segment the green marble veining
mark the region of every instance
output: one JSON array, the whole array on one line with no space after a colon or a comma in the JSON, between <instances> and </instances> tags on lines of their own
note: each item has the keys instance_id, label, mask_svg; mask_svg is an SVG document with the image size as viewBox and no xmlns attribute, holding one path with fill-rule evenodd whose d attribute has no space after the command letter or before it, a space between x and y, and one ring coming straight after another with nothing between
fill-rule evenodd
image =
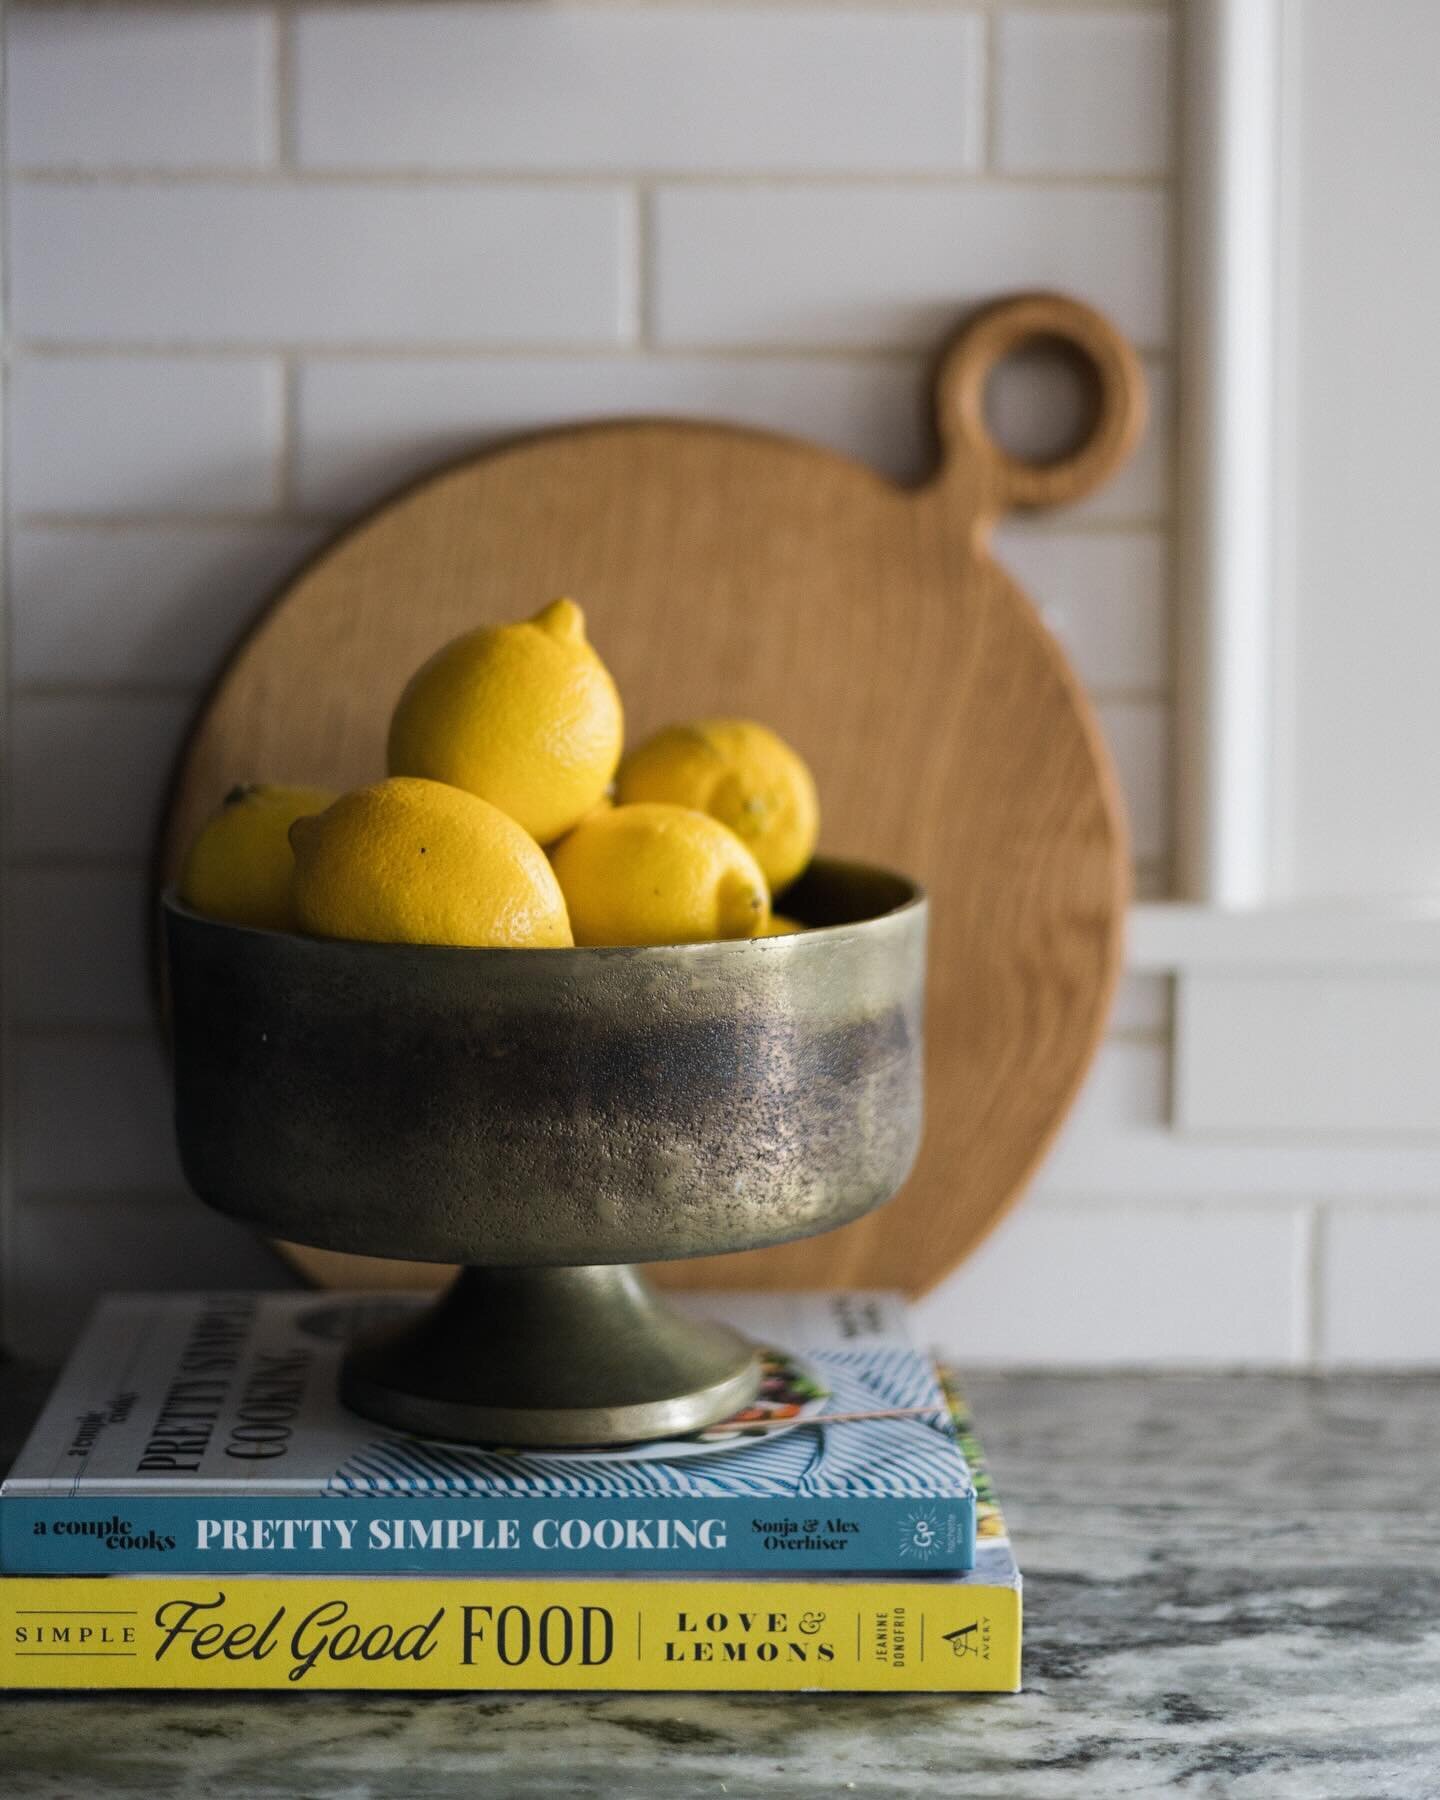
<instances>
[{"instance_id":1,"label":"green marble veining","mask_svg":"<svg viewBox=\"0 0 1440 1800\"><path fill-rule=\"evenodd\" d=\"M1027 1688L1020 1697L587 1695L12 1698L0 1705L0 1788L9 1800L82 1795L367 1800L618 1796L746 1800L891 1800L898 1795L994 1800L1180 1795L1263 1800L1432 1800L1440 1781L1440 1513L1430 1495L1440 1458L1440 1378L990 1376L969 1383L1027 1577Z\"/></svg>"}]
</instances>

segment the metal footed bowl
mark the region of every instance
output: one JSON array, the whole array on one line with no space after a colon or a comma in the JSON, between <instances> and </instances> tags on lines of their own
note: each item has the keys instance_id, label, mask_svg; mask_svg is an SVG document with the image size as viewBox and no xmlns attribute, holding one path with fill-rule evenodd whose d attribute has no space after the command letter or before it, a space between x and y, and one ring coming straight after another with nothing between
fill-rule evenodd
<instances>
[{"instance_id":1,"label":"metal footed bowl","mask_svg":"<svg viewBox=\"0 0 1440 1800\"><path fill-rule=\"evenodd\" d=\"M411 1326L350 1352L342 1381L348 1404L394 1427L473 1441L536 1445L615 1443L697 1429L747 1404L759 1385L754 1352L732 1333L672 1310L629 1264L754 1248L839 1227L890 1198L911 1169L921 1133L925 901L913 883L877 868L820 860L786 896L786 909L816 928L790 937L678 946L526 951L353 943L252 930L204 919L167 894L162 903L173 1026L177 1134L187 1179L205 1202L274 1236L345 1252L467 1265L448 1294Z\"/></svg>"}]
</instances>

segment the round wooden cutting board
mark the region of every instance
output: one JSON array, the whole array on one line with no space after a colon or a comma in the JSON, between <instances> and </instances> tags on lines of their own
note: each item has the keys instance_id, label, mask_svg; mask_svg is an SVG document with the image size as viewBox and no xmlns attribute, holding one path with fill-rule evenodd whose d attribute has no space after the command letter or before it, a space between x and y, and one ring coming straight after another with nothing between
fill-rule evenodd
<instances>
[{"instance_id":1,"label":"round wooden cutting board","mask_svg":"<svg viewBox=\"0 0 1440 1800\"><path fill-rule=\"evenodd\" d=\"M561 429L485 452L422 481L348 531L286 586L236 651L200 713L180 761L156 860L167 881L192 833L233 784L256 779L350 787L382 776L387 718L409 673L446 639L484 622L523 618L560 593L575 596L625 699L629 742L668 722L708 714L748 714L777 728L813 765L822 799L824 849L891 865L920 878L932 895L926 1137L918 1169L896 1201L842 1231L762 1251L670 1266L656 1272L675 1285L929 1287L960 1262L1020 1193L1067 1112L1098 1042L1119 965L1129 862L1120 793L1089 702L1035 609L986 550L990 527L1005 509L1063 504L1087 493L1117 469L1143 429L1143 379L1131 348L1093 311L1054 295L1007 300L972 319L941 359L936 384L940 468L923 487L904 491L862 466L806 442L711 423L644 420ZM997 360L1034 339L1062 339L1093 366L1096 422L1081 447L1052 464L1020 463L994 444L985 426L985 381ZM349 1285L435 1284L439 1269L293 1251L316 1280Z\"/></svg>"}]
</instances>

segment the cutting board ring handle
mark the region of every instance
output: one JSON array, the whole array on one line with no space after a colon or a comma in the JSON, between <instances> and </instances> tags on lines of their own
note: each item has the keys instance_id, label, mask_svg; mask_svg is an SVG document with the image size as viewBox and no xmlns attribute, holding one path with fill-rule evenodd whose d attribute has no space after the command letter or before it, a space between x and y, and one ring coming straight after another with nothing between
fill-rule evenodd
<instances>
[{"instance_id":1,"label":"cutting board ring handle","mask_svg":"<svg viewBox=\"0 0 1440 1800\"><path fill-rule=\"evenodd\" d=\"M1038 507L1077 501L1108 479L1132 452L1144 429L1147 411L1144 372L1131 346L1100 313L1066 295L1030 292L992 304L967 321L942 354L935 382L936 421L944 462L937 485L980 482L979 512L988 517L1013 507ZM1012 456L992 436L985 417L985 389L996 364L1022 345L1052 341L1082 359L1094 377L1096 396L1094 418L1084 442L1052 461L1034 462Z\"/></svg>"}]
</instances>

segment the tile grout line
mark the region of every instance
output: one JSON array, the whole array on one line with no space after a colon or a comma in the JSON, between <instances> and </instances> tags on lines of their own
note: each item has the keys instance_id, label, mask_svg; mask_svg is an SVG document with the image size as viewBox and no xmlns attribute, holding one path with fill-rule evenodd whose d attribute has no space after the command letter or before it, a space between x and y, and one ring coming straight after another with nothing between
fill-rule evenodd
<instances>
[{"instance_id":1,"label":"tile grout line","mask_svg":"<svg viewBox=\"0 0 1440 1800\"><path fill-rule=\"evenodd\" d=\"M1324 1203L1315 1202L1306 1211L1306 1232L1302 1248L1303 1262L1302 1269L1306 1306L1304 1324L1303 1354L1305 1366L1312 1372L1319 1372L1323 1365L1326 1322L1324 1314L1324 1271L1329 1235L1329 1209Z\"/></svg>"},{"instance_id":2,"label":"tile grout line","mask_svg":"<svg viewBox=\"0 0 1440 1800\"><path fill-rule=\"evenodd\" d=\"M983 17L982 74L981 169L987 178L995 174L999 163L999 44L1000 20L995 10L988 8Z\"/></svg>"},{"instance_id":3,"label":"tile grout line","mask_svg":"<svg viewBox=\"0 0 1440 1800\"><path fill-rule=\"evenodd\" d=\"M1041 1177L1027 1189L1020 1203L1053 1215L1111 1210L1146 1218L1161 1215L1206 1219L1231 1213L1271 1218L1296 1215L1297 1202L1294 1192L1248 1188L1216 1193L1213 1189L1203 1193L1187 1188L1145 1193L1133 1188L1119 1190L1085 1186L1053 1190L1046 1187ZM1282 1364L1294 1371L1310 1372L1306 1349L1307 1332L1302 1328L1290 1332L1290 1347Z\"/></svg>"},{"instance_id":4,"label":"tile grout line","mask_svg":"<svg viewBox=\"0 0 1440 1800\"><path fill-rule=\"evenodd\" d=\"M143 512L106 513L79 511L17 510L11 516L11 529L103 534L143 531L166 532L249 529L336 530L353 520L353 509L334 512L311 512L299 507L276 507L259 511L202 511L189 513Z\"/></svg>"},{"instance_id":5,"label":"tile grout line","mask_svg":"<svg viewBox=\"0 0 1440 1800\"><path fill-rule=\"evenodd\" d=\"M622 362L643 356L657 362L710 361L789 361L820 364L847 362L904 365L920 378L933 360L934 349L893 343L858 342L837 344L742 342L658 343L648 346L610 340L591 342L524 341L508 344L493 341L389 342L369 340L336 343L301 340L172 340L19 338L12 346L11 356L40 361L103 359L228 361L294 354L320 361L358 360L379 362L444 361L600 360ZM1176 356L1168 344L1136 345L1137 356L1160 371L1168 371Z\"/></svg>"},{"instance_id":6,"label":"tile grout line","mask_svg":"<svg viewBox=\"0 0 1440 1800\"><path fill-rule=\"evenodd\" d=\"M528 187L619 188L640 182L693 189L791 187L823 191L838 187L969 190L984 187L1167 193L1175 183L1170 171L1143 172L1066 170L1016 171L986 168L777 168L765 170L614 167L561 169L412 166L389 168L374 165L296 166L281 163L255 168L201 164L185 166L15 164L12 179L40 188L56 187L163 190L205 185L252 189L467 186L479 189Z\"/></svg>"},{"instance_id":7,"label":"tile grout line","mask_svg":"<svg viewBox=\"0 0 1440 1800\"><path fill-rule=\"evenodd\" d=\"M296 173L295 143L297 122L295 99L294 27L293 11L289 6L275 5L270 12L274 37L271 76L275 169L290 174Z\"/></svg>"},{"instance_id":8,"label":"tile grout line","mask_svg":"<svg viewBox=\"0 0 1440 1800\"><path fill-rule=\"evenodd\" d=\"M35 852L18 852L7 855L1 865L7 878L16 874L110 874L146 875L150 866L148 855L142 852L123 853L65 852L43 850Z\"/></svg>"},{"instance_id":9,"label":"tile grout line","mask_svg":"<svg viewBox=\"0 0 1440 1800\"><path fill-rule=\"evenodd\" d=\"M67 873L145 873L150 866L146 852L100 852L41 849L10 853L0 864L6 874ZM1167 860L1146 858L1134 864L1137 876L1151 870L1163 874L1167 871ZM201 689L199 685L184 692L163 697L174 699L193 699Z\"/></svg>"},{"instance_id":10,"label":"tile grout line","mask_svg":"<svg viewBox=\"0 0 1440 1800\"><path fill-rule=\"evenodd\" d=\"M274 462L274 498L276 508L281 515L291 511L302 512L296 503L296 487L299 456L298 432L299 390L301 364L294 352L285 352L280 357L280 402L279 435Z\"/></svg>"},{"instance_id":11,"label":"tile grout line","mask_svg":"<svg viewBox=\"0 0 1440 1800\"><path fill-rule=\"evenodd\" d=\"M48 1016L38 1014L13 1020L11 1029L18 1039L54 1041L129 1040L149 1041L155 1034L155 1022L148 1017L118 1018ZM1101 1047L1113 1044L1130 1047L1163 1048L1162 1040L1154 1033L1117 1031L1106 1034ZM143 885L147 880L149 871L138 863L132 873ZM1108 1203L1120 1203L1111 1196Z\"/></svg>"},{"instance_id":12,"label":"tile grout line","mask_svg":"<svg viewBox=\"0 0 1440 1800\"><path fill-rule=\"evenodd\" d=\"M653 182L641 181L635 185L632 242L633 257L635 350L653 355L657 347L655 339L656 284L655 229L656 188Z\"/></svg>"},{"instance_id":13,"label":"tile grout line","mask_svg":"<svg viewBox=\"0 0 1440 1800\"><path fill-rule=\"evenodd\" d=\"M115 1208L120 1211L129 1206L164 1206L167 1210L176 1202L188 1209L201 1205L184 1186L171 1189L159 1184L139 1185L129 1182L113 1188L90 1186L27 1186L17 1197L18 1203L27 1209L52 1205Z\"/></svg>"},{"instance_id":14,"label":"tile grout line","mask_svg":"<svg viewBox=\"0 0 1440 1800\"><path fill-rule=\"evenodd\" d=\"M13 1028L17 1037L30 1041L61 1042L77 1041L128 1042L150 1043L157 1035L157 1022L149 1019L123 1020L70 1020L51 1021L32 1020L17 1022Z\"/></svg>"},{"instance_id":15,"label":"tile grout line","mask_svg":"<svg viewBox=\"0 0 1440 1800\"><path fill-rule=\"evenodd\" d=\"M84 700L151 700L198 699L205 691L204 677L191 681L145 681L132 679L68 680L29 680L12 683L12 693L16 699L29 701ZM1102 708L1108 705L1166 706L1170 701L1168 689L1143 686L1107 685L1090 683L1087 691L1093 703Z\"/></svg>"},{"instance_id":16,"label":"tile grout line","mask_svg":"<svg viewBox=\"0 0 1440 1800\"><path fill-rule=\"evenodd\" d=\"M184 512L102 512L41 509L16 510L11 517L12 529L65 530L117 533L132 530L196 530L243 527L339 528L354 519L355 507L315 511L297 505L254 510ZM1087 517L1007 521L1006 530L1021 532L1025 541L1074 536L1101 538L1143 537L1169 539L1171 521L1164 515L1120 515ZM505 439L476 439L476 449ZM743 421L736 421L739 429L750 429ZM895 485L909 491L902 482ZM1003 547L998 559L1004 561Z\"/></svg>"}]
</instances>

